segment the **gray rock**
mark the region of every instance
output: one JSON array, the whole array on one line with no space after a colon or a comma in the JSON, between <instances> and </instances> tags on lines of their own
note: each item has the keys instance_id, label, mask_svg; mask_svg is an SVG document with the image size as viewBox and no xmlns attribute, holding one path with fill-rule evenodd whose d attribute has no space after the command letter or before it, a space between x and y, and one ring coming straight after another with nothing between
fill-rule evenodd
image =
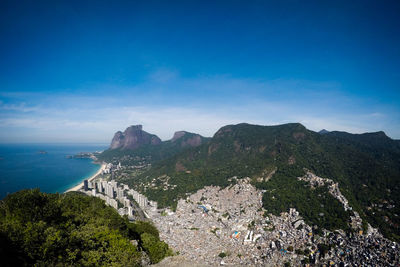
<instances>
[{"instance_id":1,"label":"gray rock","mask_svg":"<svg viewBox=\"0 0 400 267\"><path fill-rule=\"evenodd\" d=\"M111 142L110 149L115 149L119 148L124 149L136 149L144 145L157 145L161 144L161 139L155 135L146 132L142 130L142 125L135 125L127 128L123 133L120 131L116 132Z\"/></svg>"}]
</instances>

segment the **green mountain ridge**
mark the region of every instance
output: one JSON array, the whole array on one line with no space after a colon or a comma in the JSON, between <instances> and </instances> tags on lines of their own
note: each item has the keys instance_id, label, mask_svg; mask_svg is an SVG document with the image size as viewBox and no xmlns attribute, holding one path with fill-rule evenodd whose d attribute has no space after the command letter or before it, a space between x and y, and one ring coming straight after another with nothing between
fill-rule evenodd
<instances>
[{"instance_id":1,"label":"green mountain ridge","mask_svg":"<svg viewBox=\"0 0 400 267\"><path fill-rule=\"evenodd\" d=\"M352 142L358 143L365 146L369 147L373 149L383 149L389 151L396 151L396 153L400 153L400 140L394 140L389 137L382 131L368 133L358 134L352 134L345 132L337 131L326 133L327 136L335 137Z\"/></svg>"},{"instance_id":2,"label":"green mountain ridge","mask_svg":"<svg viewBox=\"0 0 400 267\"><path fill-rule=\"evenodd\" d=\"M227 125L218 130L211 140L199 146L186 149L158 161L153 161L152 167L125 182L143 192L151 199L158 201L160 207L174 206L177 200L207 185L229 186L232 177L251 177L257 187L267 191L264 195L264 207L270 212L278 214L292 207L297 208L309 223L328 229L348 229L349 216L337 200L328 196L321 191L311 189L296 178L305 174L305 168L319 176L329 178L339 183L340 189L351 205L365 221L378 228L388 237L399 240L400 212L398 205L400 201L400 158L399 141L390 139L382 132L362 134L358 135L340 132L332 132L321 134L308 130L301 124L295 123L273 126L261 126L242 123L235 125ZM157 185L157 181L169 177L168 183L177 186L172 189L166 190ZM323 219L317 215L322 213L326 215Z\"/></svg>"}]
</instances>

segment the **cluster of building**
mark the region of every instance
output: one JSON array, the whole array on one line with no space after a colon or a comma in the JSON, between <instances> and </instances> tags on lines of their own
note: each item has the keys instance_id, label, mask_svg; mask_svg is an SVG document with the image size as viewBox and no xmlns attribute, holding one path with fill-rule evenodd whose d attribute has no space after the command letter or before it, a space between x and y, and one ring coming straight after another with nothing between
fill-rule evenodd
<instances>
[{"instance_id":1,"label":"cluster of building","mask_svg":"<svg viewBox=\"0 0 400 267\"><path fill-rule=\"evenodd\" d=\"M107 163L103 171L102 170L102 174L108 174L112 173L113 169L120 170L122 167L120 161L117 166L116 164L115 166L111 163Z\"/></svg>"},{"instance_id":2,"label":"cluster of building","mask_svg":"<svg viewBox=\"0 0 400 267\"><path fill-rule=\"evenodd\" d=\"M136 211L140 208L142 213L144 213L145 217L149 217L146 210L149 210L153 212L157 210L157 202L153 201L149 201L145 196L134 190L129 188L129 186L125 184L116 182L115 180L108 181L97 176L93 181L84 180L84 186L83 190L86 194L94 196L104 200L106 204L112 207L118 211L121 216L127 215L129 219L133 220Z\"/></svg>"},{"instance_id":3,"label":"cluster of building","mask_svg":"<svg viewBox=\"0 0 400 267\"><path fill-rule=\"evenodd\" d=\"M281 266L288 263L293 266L309 265L346 266L360 265L377 266L397 266L400 261L399 254L400 249L398 244L385 239L377 230L370 227L368 234L347 234L340 230L333 232L323 230L321 234L316 234L315 228L307 224L294 208L277 216L267 213L262 206L262 198L263 192L252 186L249 179L232 179L232 185L223 189L216 186L208 186L187 197L178 201L176 211L157 209L157 202L149 201L146 196L122 183L98 177L92 181L85 181L83 191L88 194L98 197L117 210L121 216L126 215L132 220L140 213L144 215L140 219L151 219L160 232L160 238L168 243L170 247L188 261L204 263L209 266L226 265ZM331 194L341 202L346 210L352 210L347 200L341 193L337 184L329 179L319 177L311 173L307 173L304 177L298 178L310 183L311 187L320 186L327 186ZM353 211L352 224L355 229L359 229L363 220ZM113 173L118 166L109 166L110 171L103 174ZM321 245L325 247L327 251L320 251ZM168 177L164 177L163 184L168 182ZM112 174L101 176L111 178Z\"/></svg>"},{"instance_id":4,"label":"cluster of building","mask_svg":"<svg viewBox=\"0 0 400 267\"><path fill-rule=\"evenodd\" d=\"M151 189L155 190L160 189L161 189L164 191L176 189L177 185L171 184L169 184L170 177L167 175L162 175L162 176L155 178L154 177L151 181L142 184L144 190Z\"/></svg>"},{"instance_id":5,"label":"cluster of building","mask_svg":"<svg viewBox=\"0 0 400 267\"><path fill-rule=\"evenodd\" d=\"M178 202L176 212L152 217L153 221L160 231L160 237L167 242L176 251L189 260L204 263L211 266L220 264L239 265L264 265L271 262L271 259L279 259L278 263L284 264L286 257L282 249L288 244L289 240L303 244L310 239L306 231L311 229L298 230L303 234L305 238L302 243L301 234L289 237L287 228L279 221L280 227L276 229L271 218L265 217L262 207L262 192L258 191L250 184L248 179L238 180L236 184L224 189L213 186L206 187L185 199ZM293 228L289 221L286 226Z\"/></svg>"},{"instance_id":6,"label":"cluster of building","mask_svg":"<svg viewBox=\"0 0 400 267\"><path fill-rule=\"evenodd\" d=\"M149 210L153 211L157 211L157 202L148 200L147 197L132 189L128 189L130 190L128 192L138 204L141 209L145 212Z\"/></svg>"},{"instance_id":7,"label":"cluster of building","mask_svg":"<svg viewBox=\"0 0 400 267\"><path fill-rule=\"evenodd\" d=\"M130 189L127 185L119 184L114 180L108 181L98 178L94 179L96 180L90 181L84 180L84 186L83 191L89 195L100 198L106 202L106 204L112 207L117 210L122 215L127 215L131 219L133 219L134 212L132 203L128 197L127 198L126 191Z\"/></svg>"},{"instance_id":8,"label":"cluster of building","mask_svg":"<svg viewBox=\"0 0 400 267\"><path fill-rule=\"evenodd\" d=\"M361 235L357 234L347 235L341 230L333 232L323 230L321 234L317 234L316 228L306 224L295 208L276 216L267 213L262 207L262 192L258 190L249 183L249 179L241 179L231 186L223 189L219 187L212 186L206 187L189 196L184 200L179 201L175 212L161 213L151 213L151 218L159 230L162 239L189 261L200 262L210 266L223 264L232 265L279 266L289 263L293 266L301 266L309 264L318 265L348 266L353 265L384 266L396 266L399 262L399 246L383 237L376 231L371 231L369 235ZM321 251L321 247L325 247L327 251Z\"/></svg>"}]
</instances>

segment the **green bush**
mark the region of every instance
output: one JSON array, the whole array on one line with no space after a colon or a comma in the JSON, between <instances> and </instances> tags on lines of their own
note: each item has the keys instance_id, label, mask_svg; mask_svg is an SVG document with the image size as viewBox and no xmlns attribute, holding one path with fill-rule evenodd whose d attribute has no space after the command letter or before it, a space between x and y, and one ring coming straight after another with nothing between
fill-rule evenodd
<instances>
[{"instance_id":1,"label":"green bush","mask_svg":"<svg viewBox=\"0 0 400 267\"><path fill-rule=\"evenodd\" d=\"M227 256L228 255L224 252L221 252L221 254L220 252L218 256L221 258L223 258Z\"/></svg>"},{"instance_id":2,"label":"green bush","mask_svg":"<svg viewBox=\"0 0 400 267\"><path fill-rule=\"evenodd\" d=\"M143 233L141 236L142 245L144 250L146 251L149 256L151 263L156 263L160 262L163 258L168 256L172 256L172 251L169 249L167 244L161 241L153 235L148 233Z\"/></svg>"}]
</instances>

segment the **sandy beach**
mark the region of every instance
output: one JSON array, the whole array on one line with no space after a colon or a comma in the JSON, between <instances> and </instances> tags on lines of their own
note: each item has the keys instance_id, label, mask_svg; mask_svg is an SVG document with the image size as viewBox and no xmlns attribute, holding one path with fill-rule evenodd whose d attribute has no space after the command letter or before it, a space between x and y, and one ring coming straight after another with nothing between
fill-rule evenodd
<instances>
[{"instance_id":1,"label":"sandy beach","mask_svg":"<svg viewBox=\"0 0 400 267\"><path fill-rule=\"evenodd\" d=\"M89 178L86 180L91 181L94 179L100 174L101 174L104 169L105 169L106 165L106 164L103 163L101 166L101 168L93 175ZM65 191L65 193L72 191L77 191L83 187L84 185L83 180L81 183Z\"/></svg>"}]
</instances>

